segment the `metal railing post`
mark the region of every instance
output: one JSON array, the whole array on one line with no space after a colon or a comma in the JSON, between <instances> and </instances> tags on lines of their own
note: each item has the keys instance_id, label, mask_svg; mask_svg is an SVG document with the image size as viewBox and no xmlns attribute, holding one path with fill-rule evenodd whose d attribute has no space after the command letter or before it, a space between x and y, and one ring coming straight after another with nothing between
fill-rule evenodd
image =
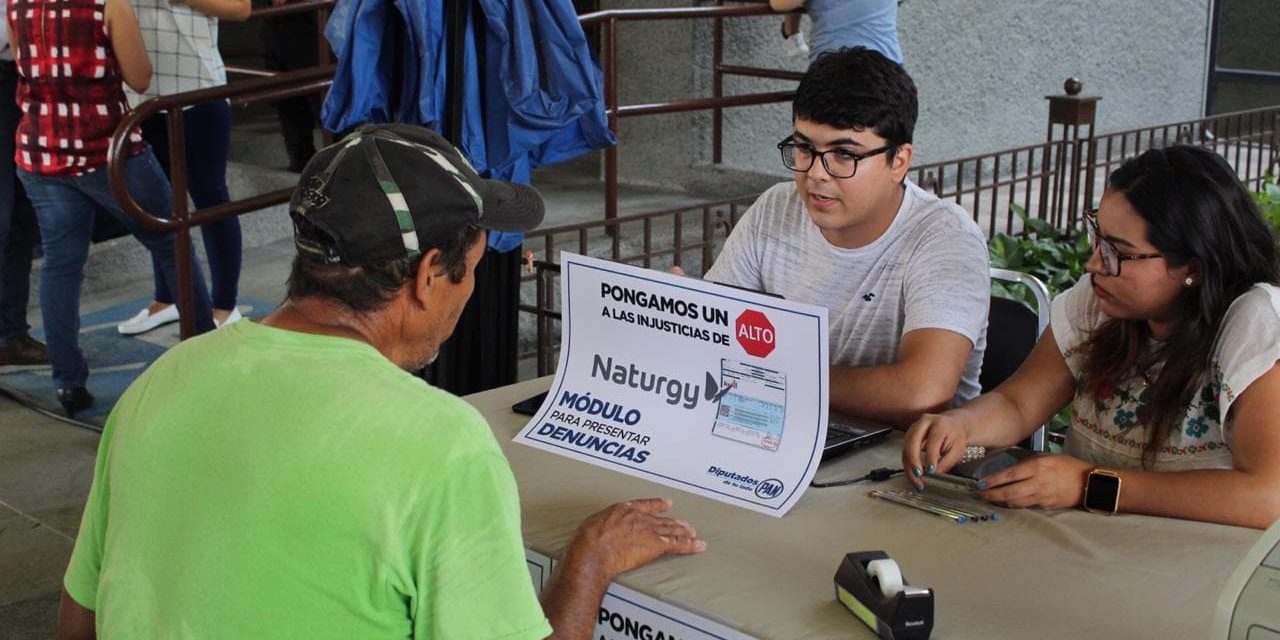
<instances>
[{"instance_id":1,"label":"metal railing post","mask_svg":"<svg viewBox=\"0 0 1280 640\"><path fill-rule=\"evenodd\" d=\"M713 21L713 85L712 89L713 99L718 102L723 96L723 73L721 69L723 62L723 51L724 31L723 18L717 16ZM722 164L723 116L723 109L717 104L712 111L713 164ZM717 0L717 6L723 6L723 0Z\"/></svg>"},{"instance_id":2,"label":"metal railing post","mask_svg":"<svg viewBox=\"0 0 1280 640\"><path fill-rule=\"evenodd\" d=\"M610 18L607 22L605 30L605 101L608 117L608 127L615 137L619 136L618 117L618 108L619 104L617 80L618 68L618 57L617 53L618 41L617 22L616 18ZM618 144L609 146L605 151L605 219L611 221L618 217ZM618 228L612 225L605 228L607 233L616 235Z\"/></svg>"},{"instance_id":3,"label":"metal railing post","mask_svg":"<svg viewBox=\"0 0 1280 640\"><path fill-rule=\"evenodd\" d=\"M1043 211L1048 195L1042 191L1040 217L1050 219L1054 225L1063 228L1074 225L1080 205L1082 171L1081 152L1087 145L1090 156L1084 190L1086 198L1091 197L1094 164L1092 139L1097 103L1102 98L1097 96L1080 96L1084 84L1075 78L1068 78L1063 85L1065 94L1044 96L1049 102L1047 142L1054 142L1055 126L1061 126L1062 135L1057 150L1055 169L1057 176L1054 187L1054 195L1050 212ZM1079 136L1081 126L1088 126L1088 143ZM1048 178L1047 172L1042 178L1042 190ZM1069 165L1065 153L1071 153Z\"/></svg>"},{"instance_id":4,"label":"metal railing post","mask_svg":"<svg viewBox=\"0 0 1280 640\"><path fill-rule=\"evenodd\" d=\"M546 284L544 276L545 272L542 263L538 263L535 267L535 304L537 311L537 317L535 326L536 342L536 373L540 377L548 374L547 360L549 337L547 314L550 305L547 303Z\"/></svg>"},{"instance_id":5,"label":"metal railing post","mask_svg":"<svg viewBox=\"0 0 1280 640\"><path fill-rule=\"evenodd\" d=\"M169 142L169 165L170 169L172 218L178 225L174 236L177 287L176 302L179 312L180 338L185 340L196 334L195 302L193 287L193 277L203 277L192 273L193 251L190 233L188 201L188 181L185 151L185 129L183 119L183 109L170 107L166 114L166 123Z\"/></svg>"},{"instance_id":6,"label":"metal railing post","mask_svg":"<svg viewBox=\"0 0 1280 640\"><path fill-rule=\"evenodd\" d=\"M317 46L317 55L316 60L318 65L326 65L334 63L334 55L328 44L325 34L325 30L330 12L327 6L316 10ZM321 124L320 129L322 145L327 146L334 142L334 134ZM317 112L317 120L319 115Z\"/></svg>"}]
</instances>

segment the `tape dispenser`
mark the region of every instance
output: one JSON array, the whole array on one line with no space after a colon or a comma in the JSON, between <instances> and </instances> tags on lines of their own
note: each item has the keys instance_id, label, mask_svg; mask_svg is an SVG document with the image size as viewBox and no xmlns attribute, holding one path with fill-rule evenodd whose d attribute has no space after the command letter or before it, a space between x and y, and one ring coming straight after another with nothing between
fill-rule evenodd
<instances>
[{"instance_id":1,"label":"tape dispenser","mask_svg":"<svg viewBox=\"0 0 1280 640\"><path fill-rule=\"evenodd\" d=\"M846 554L834 578L836 599L852 613L885 640L926 640L932 631L934 607L934 591L929 588L912 587L906 583L896 562L883 551L868 551Z\"/></svg>"}]
</instances>

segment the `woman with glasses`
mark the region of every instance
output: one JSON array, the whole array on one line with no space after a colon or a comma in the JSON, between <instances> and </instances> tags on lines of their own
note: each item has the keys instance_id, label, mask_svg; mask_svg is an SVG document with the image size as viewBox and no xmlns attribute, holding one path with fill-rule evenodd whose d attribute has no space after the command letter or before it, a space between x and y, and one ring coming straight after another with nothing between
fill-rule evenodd
<instances>
[{"instance_id":1,"label":"woman with glasses","mask_svg":"<svg viewBox=\"0 0 1280 640\"><path fill-rule=\"evenodd\" d=\"M1144 153L1113 172L1098 209L1085 215L1094 253L1080 282L1053 301L1051 324L1021 369L993 391L945 414L924 416L909 428L902 458L914 485L922 489L926 472L951 470L968 445L1009 446L1022 440L1064 406L1071 404L1072 419L1063 455L1039 455L981 479L982 498L1009 506L1058 508L1084 506L1092 511L1141 513L1264 528L1280 517L1280 316L1276 240L1230 166L1218 155L1198 147L1180 145Z\"/></svg>"}]
</instances>

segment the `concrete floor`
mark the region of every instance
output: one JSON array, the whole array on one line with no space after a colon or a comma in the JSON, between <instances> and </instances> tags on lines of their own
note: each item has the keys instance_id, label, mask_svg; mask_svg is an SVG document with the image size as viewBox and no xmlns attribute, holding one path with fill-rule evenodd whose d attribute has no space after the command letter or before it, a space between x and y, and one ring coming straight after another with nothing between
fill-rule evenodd
<instances>
[{"instance_id":1,"label":"concrete floor","mask_svg":"<svg viewBox=\"0 0 1280 640\"><path fill-rule=\"evenodd\" d=\"M62 574L69 558L92 477L99 434L43 416L7 398L0 398L0 640L53 637ZM272 301L281 299L293 249L291 241L281 240L245 253L241 292L246 296ZM141 278L138 285L99 291L86 291L82 299L82 310L87 313L147 295L149 286ZM31 308L30 319L39 319L39 308Z\"/></svg>"}]
</instances>

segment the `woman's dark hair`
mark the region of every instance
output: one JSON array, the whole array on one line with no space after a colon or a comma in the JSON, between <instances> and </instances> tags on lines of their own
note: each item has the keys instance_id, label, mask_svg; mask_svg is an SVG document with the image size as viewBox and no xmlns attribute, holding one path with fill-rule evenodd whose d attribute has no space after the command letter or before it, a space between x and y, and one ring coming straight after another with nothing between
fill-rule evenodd
<instances>
[{"instance_id":1,"label":"woman's dark hair","mask_svg":"<svg viewBox=\"0 0 1280 640\"><path fill-rule=\"evenodd\" d=\"M1275 238L1232 168L1220 156L1199 146L1180 145L1150 150L1126 162L1109 177L1109 189L1121 195L1148 224L1147 240L1162 253L1170 266L1194 265L1198 268L1197 285L1184 289L1177 303L1179 320L1171 336L1164 342L1149 348L1150 331L1145 320L1107 320L1093 332L1086 347L1083 387L1091 395L1102 398L1119 381L1137 374L1147 379L1148 387L1136 418L1150 428L1142 463L1149 468L1158 450L1174 430L1209 373L1218 327L1232 302L1257 282L1280 283ZM1158 368L1153 380L1147 373Z\"/></svg>"},{"instance_id":2,"label":"woman's dark hair","mask_svg":"<svg viewBox=\"0 0 1280 640\"><path fill-rule=\"evenodd\" d=\"M860 46L823 53L813 62L799 84L793 106L793 119L800 118L839 129L872 130L892 145L886 157L891 165L899 145L912 142L914 129L918 114L917 90L911 78L902 67L876 51Z\"/></svg>"},{"instance_id":3,"label":"woman's dark hair","mask_svg":"<svg viewBox=\"0 0 1280 640\"><path fill-rule=\"evenodd\" d=\"M340 303L358 314L382 310L406 283L413 279L423 256L400 258L372 265L352 266L341 264L326 264L299 255L294 258L288 282L287 296L291 299L317 297ZM439 265L453 283L460 283L466 276L466 255L480 235L480 229L473 227L460 227L437 237L421 239L425 254L435 247L441 250ZM309 235L324 232L313 226L306 230ZM303 225L309 224L303 219L294 222Z\"/></svg>"}]
</instances>

